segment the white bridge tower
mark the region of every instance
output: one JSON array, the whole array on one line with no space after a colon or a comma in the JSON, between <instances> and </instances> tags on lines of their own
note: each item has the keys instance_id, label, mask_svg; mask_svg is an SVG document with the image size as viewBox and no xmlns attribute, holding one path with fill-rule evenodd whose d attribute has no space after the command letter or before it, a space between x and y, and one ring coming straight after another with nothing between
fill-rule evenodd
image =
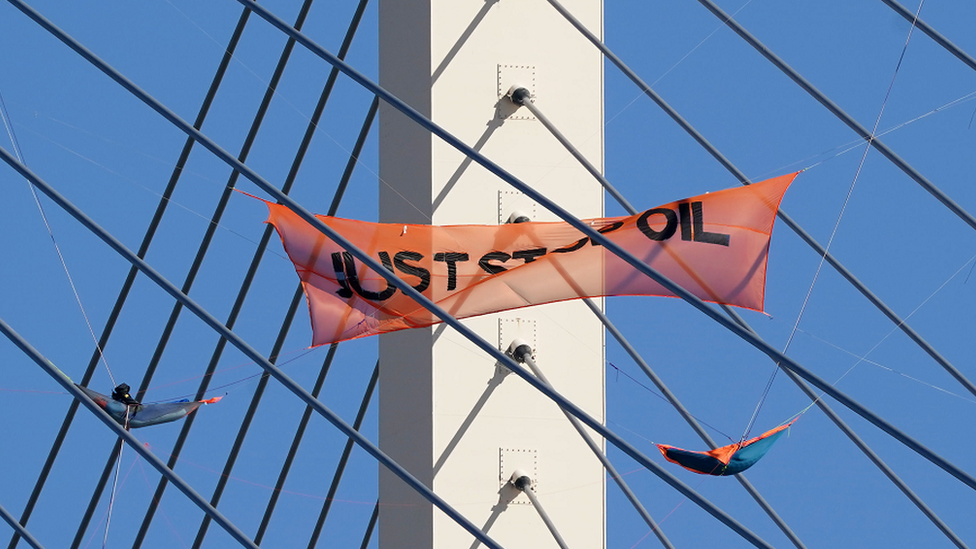
<instances>
[{"instance_id":1,"label":"white bridge tower","mask_svg":"<svg viewBox=\"0 0 976 549\"><path fill-rule=\"evenodd\" d=\"M441 326L380 335L380 447L505 547L540 549L559 546L528 497L509 482L516 470L530 477L535 496L569 547L591 549L605 548L605 474L601 464L557 406L516 376L509 374L452 329ZM379 84L581 219L603 215L603 189L525 108L517 108L505 95L514 86L528 88L536 105L596 167L603 166L603 61L600 53L544 0L381 0L379 10ZM516 210L535 220L552 221L556 217L385 104L380 111L380 222L440 224L504 224ZM532 345L536 363L555 388L600 421L604 416L604 342L602 325L581 301L570 301L470 319L464 322L504 351L518 337ZM380 469L380 549L456 549L478 546L470 535L382 467ZM602 37L602 0L565 0L564 5L593 32Z\"/></svg>"}]
</instances>

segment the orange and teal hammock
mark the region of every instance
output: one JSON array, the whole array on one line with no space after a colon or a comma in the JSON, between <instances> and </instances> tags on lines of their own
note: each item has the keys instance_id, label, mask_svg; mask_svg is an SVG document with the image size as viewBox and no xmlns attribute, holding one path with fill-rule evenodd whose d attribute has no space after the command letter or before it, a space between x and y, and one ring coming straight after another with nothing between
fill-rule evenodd
<instances>
[{"instance_id":1,"label":"orange and teal hammock","mask_svg":"<svg viewBox=\"0 0 976 549\"><path fill-rule=\"evenodd\" d=\"M717 476L728 476L740 473L749 468L760 460L780 437L798 418L794 418L790 422L768 431L757 437L742 442L729 445L705 452L691 451L664 444L656 444L666 460L679 465L695 473Z\"/></svg>"}]
</instances>

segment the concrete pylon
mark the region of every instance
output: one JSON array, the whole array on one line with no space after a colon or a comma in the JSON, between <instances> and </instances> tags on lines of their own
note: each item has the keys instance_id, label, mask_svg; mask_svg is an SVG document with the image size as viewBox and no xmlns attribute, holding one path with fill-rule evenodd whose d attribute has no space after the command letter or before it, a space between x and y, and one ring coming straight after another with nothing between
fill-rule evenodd
<instances>
[{"instance_id":1,"label":"concrete pylon","mask_svg":"<svg viewBox=\"0 0 976 549\"><path fill-rule=\"evenodd\" d=\"M605 548L605 475L600 464L557 406L450 330L439 326L380 335L380 447L505 547L558 547L526 495L509 483L514 471L523 469L533 481L533 490L569 547ZM525 108L520 109L504 96L514 87L526 87L542 110L594 165L603 166L603 62L600 54L544 0L381 0L379 7L379 84L582 219L603 216L603 190ZM380 108L380 218L381 222L435 224L504 224L514 211L542 222L557 218L386 105ZM604 416L604 341L602 325L580 301L534 307L466 320L466 324L504 351L516 337L529 341L554 387L598 419ZM474 546L472 537L381 467L379 540L381 549L427 548L454 549ZM602 35L602 0L569 0L563 4L597 35Z\"/></svg>"}]
</instances>

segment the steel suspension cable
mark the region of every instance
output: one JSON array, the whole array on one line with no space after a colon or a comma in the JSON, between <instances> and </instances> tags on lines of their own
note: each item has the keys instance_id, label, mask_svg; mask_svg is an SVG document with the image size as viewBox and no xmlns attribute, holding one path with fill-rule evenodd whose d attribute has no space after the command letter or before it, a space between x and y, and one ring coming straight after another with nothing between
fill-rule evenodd
<instances>
[{"instance_id":1,"label":"steel suspension cable","mask_svg":"<svg viewBox=\"0 0 976 549\"><path fill-rule=\"evenodd\" d=\"M235 345L273 375L284 385L345 433L354 437L362 447L435 505L479 539L490 539L372 444L353 430L344 422L200 307L75 208L45 183L44 192L57 198L57 202L129 261L138 264L143 271L175 298L180 300L215 330L232 339ZM366 78L257 4L248 1L249 6L263 17L369 89L396 108L544 206L636 267L646 275L705 311L710 311L704 304L568 213L494 164L422 115ZM754 545L768 548L766 543L725 513L561 395L547 387L486 341L392 273L380 272L384 278L510 369L560 406L573 414L688 498ZM34 10L19 0L8 0L23 12L176 126L191 135L222 160L234 167L263 190L278 200L373 270L386 271L380 264L326 225L164 106ZM25 177L42 181L1 149L0 156ZM757 346L768 345L754 337ZM943 467L955 468L942 460Z\"/></svg>"},{"instance_id":2,"label":"steel suspension cable","mask_svg":"<svg viewBox=\"0 0 976 549\"><path fill-rule=\"evenodd\" d=\"M752 184L749 179L665 102L626 65L556 0L548 0L561 14L638 86L715 158L745 185ZM797 374L785 368L788 375L889 479L958 547L965 547L961 540L940 519L821 398L813 392ZM781 210L776 213L788 226L890 319L941 364L946 361L934 349L844 267L791 218ZM682 416L712 449L717 446L689 412L681 405L664 384L646 364L637 352L607 318L604 324L634 360L673 404ZM738 324L751 331L751 327L730 307L723 305L725 312ZM588 303L596 315L606 318L605 314L593 305ZM754 489L752 485L742 482L751 493ZM736 475L740 482L744 480L741 475Z\"/></svg>"},{"instance_id":3,"label":"steel suspension cable","mask_svg":"<svg viewBox=\"0 0 976 549\"><path fill-rule=\"evenodd\" d=\"M227 483L230 478L242 445L261 400L269 379L270 375L266 373L261 376L243 419L222 471L210 499L210 504L216 508L218 506ZM297 291L294 295L274 343L269 362L275 364L275 358L282 349L296 311L297 311L302 301L303 295L301 291ZM210 523L207 516L203 517L191 549L198 549L202 544Z\"/></svg>"},{"instance_id":4,"label":"steel suspension cable","mask_svg":"<svg viewBox=\"0 0 976 549\"><path fill-rule=\"evenodd\" d=\"M630 216L639 213L612 185L594 165L567 139L530 98L528 91L523 88L512 93L512 101L527 108L543 125L598 182L612 195ZM611 322L609 318L589 299L584 299L585 303L601 322L627 351L651 380L665 394L667 399L708 445L713 449L718 447L675 396ZM734 475L750 495L798 549L805 549L805 545L766 500L743 474ZM654 525L650 525L653 531L658 532Z\"/></svg>"},{"instance_id":5,"label":"steel suspension cable","mask_svg":"<svg viewBox=\"0 0 976 549\"><path fill-rule=\"evenodd\" d=\"M565 416L584 442L601 463L603 467L615 482L631 504L666 549L674 549L673 545L658 524L650 515L639 499L613 465L601 447L596 443L577 419L564 411ZM509 352L516 361L528 365L532 372L545 383L551 387L551 383L533 359L531 346L524 342L517 340L509 346ZM592 301L586 299L587 304L593 307Z\"/></svg>"},{"instance_id":6,"label":"steel suspension cable","mask_svg":"<svg viewBox=\"0 0 976 549\"><path fill-rule=\"evenodd\" d=\"M916 506L958 549L969 549L966 545L921 499L844 421L830 407L821 396L816 394L805 381L792 371L779 365L780 369L797 385L858 448ZM752 327L731 307L723 306L732 320L748 331L755 333Z\"/></svg>"},{"instance_id":7,"label":"steel suspension cable","mask_svg":"<svg viewBox=\"0 0 976 549\"><path fill-rule=\"evenodd\" d=\"M871 133L774 53L714 3L710 0L697 0L769 61L856 133L924 189L931 194L957 216L972 228L976 230L976 219L878 139L871 139ZM957 378L972 392L976 395L976 388L958 374Z\"/></svg>"},{"instance_id":8,"label":"steel suspension cable","mask_svg":"<svg viewBox=\"0 0 976 549\"><path fill-rule=\"evenodd\" d=\"M100 420L121 438L161 474L168 476L171 482L175 485L204 512L211 516L235 539L243 546L258 549L256 545L232 523L204 500L193 488L171 470L128 431L121 426L104 410L96 404L46 358L25 340L4 321L0 318L0 331L13 343L47 373L77 400L86 407ZM6 150L0 149L4 158L11 158Z\"/></svg>"},{"instance_id":9,"label":"steel suspension cable","mask_svg":"<svg viewBox=\"0 0 976 549\"><path fill-rule=\"evenodd\" d=\"M324 502L310 537L308 549L313 549L317 544L326 519L330 510L353 448L354 441L350 438L346 442ZM366 389L354 422L353 428L359 432L371 402L377 383L379 375L379 361L377 361ZM311 410L307 408L305 418L310 414ZM370 520L375 522L375 516Z\"/></svg>"},{"instance_id":10,"label":"steel suspension cable","mask_svg":"<svg viewBox=\"0 0 976 549\"><path fill-rule=\"evenodd\" d=\"M299 427L286 455L283 465L271 494L269 501L254 539L256 543L261 544L265 533L270 523L271 516L284 486L287 475L296 456L303 438L305 430L311 418L312 409L307 406L299 423ZM330 346L326 357L317 377L311 393L314 398L318 398L332 364L338 345L334 343ZM353 428L359 430L354 423Z\"/></svg>"},{"instance_id":11,"label":"steel suspension cable","mask_svg":"<svg viewBox=\"0 0 976 549\"><path fill-rule=\"evenodd\" d=\"M493 346L405 282L386 270L381 264L337 233L186 122L20 0L8 0L32 19L183 131L194 136L202 145L282 203L323 234L344 248L363 263L488 354L506 366L529 384L578 418L673 487L752 543L763 546L768 545L628 443L560 394L543 385ZM396 109L528 196L662 286L758 349L798 373L803 378L917 453L970 487L976 489L976 479L904 433L780 352L760 338L717 313L700 300L500 167L346 64L272 14L263 7L248 0L238 0L250 6L257 14L280 30L296 38L304 46L380 97ZM205 311L76 209L45 183L44 192L57 198L57 202L129 261L135 263L157 283L175 298L181 300L212 328L233 339L234 344L278 379L281 383L347 434L358 435L344 422ZM357 436L357 442L375 457L451 516L448 506L366 439ZM0 148L0 157L24 176L36 181L42 180Z\"/></svg>"},{"instance_id":12,"label":"steel suspension cable","mask_svg":"<svg viewBox=\"0 0 976 549\"><path fill-rule=\"evenodd\" d=\"M369 522L365 531L363 540L361 544L360 549L367 549L368 546L379 515L379 502L377 501L375 505Z\"/></svg>"},{"instance_id":13,"label":"steel suspension cable","mask_svg":"<svg viewBox=\"0 0 976 549\"><path fill-rule=\"evenodd\" d=\"M239 175L233 170L222 192L181 288L182 293L189 294L202 265L229 201ZM238 156L241 161L246 161L274 94L294 45L294 41L288 41L284 47L271 79L253 120ZM182 311L182 303L175 302L135 396L136 400L141 400L150 385L177 323ZM100 499L109 478L103 474L95 488L88 508L92 511ZM296 21L296 26L301 27L313 0L305 0ZM79 527L79 534L75 539L80 539L88 525L86 520ZM148 530L145 519L140 534ZM149 506L154 510L158 503L151 501ZM181 429L187 428L185 423ZM141 543L141 537L136 539Z\"/></svg>"},{"instance_id":14,"label":"steel suspension cable","mask_svg":"<svg viewBox=\"0 0 976 549\"><path fill-rule=\"evenodd\" d=\"M21 524L26 524L30 517L70 428L79 405L78 401L72 400L50 451L44 463L21 517ZM251 11L245 8L237 23L193 124L196 129L201 129L238 44ZM129 270L118 297L107 319L101 335L80 383L83 386L87 386L94 374L101 356L101 349L105 349L136 278L139 270L133 265ZM193 137L188 137L184 145L174 170L162 195L136 255L141 258L145 257L187 161L194 143ZM14 549L18 545L19 535L15 533L7 548ZM91 520L89 515L85 522Z\"/></svg>"},{"instance_id":15,"label":"steel suspension cable","mask_svg":"<svg viewBox=\"0 0 976 549\"><path fill-rule=\"evenodd\" d=\"M754 535L667 472L561 395L542 385L493 346L383 267L380 263L356 247L195 129L20 0L7 0L183 131L195 136L197 140L222 160L242 172L245 176L369 267L484 351L504 364L528 383L575 416L752 543L766 545ZM384 90L259 5L247 0L238 0L247 3L253 10L280 30L294 37L311 51L378 95L392 106L560 217L572 226L623 259L629 264L772 358L782 360L785 365L884 431L972 488L976 488L975 479L868 410L772 347L768 343L712 310L705 303L642 262L625 250L472 149L388 92ZM233 338L234 344L269 371L290 390L308 403L314 403L317 411L346 433L355 433L341 420L207 313L68 203L44 183L45 193L58 197L57 201L128 260L135 263L173 296L191 306L196 314L216 330ZM365 439L357 438L362 446L403 478L412 480L414 488L434 501L442 502ZM40 181L37 177L0 148L0 156L24 176Z\"/></svg>"},{"instance_id":16,"label":"steel suspension cable","mask_svg":"<svg viewBox=\"0 0 976 549\"><path fill-rule=\"evenodd\" d=\"M337 75L333 69L324 87L282 188L283 192L288 193L297 177L298 172L303 162L313 135L332 91ZM226 325L232 329L241 310L265 251L273 233L273 229L269 226L265 229L231 311ZM164 478L160 480L133 546L134 549L140 547L145 538L156 510L165 490L166 482ZM220 338L197 392L197 400L202 398L209 384L211 374L215 371L227 341ZM348 28L340 52L340 56L345 56L364 12L367 0L361 0ZM170 466L174 468L193 423L192 416L184 423L170 458ZM333 201L333 209L336 208L351 174L348 164ZM265 101L270 101L280 75L276 69L277 79L273 78L265 97ZM303 21L310 5L309 1L302 10L298 20ZM367 115L366 127L370 125L376 109L371 109L372 115ZM290 40L284 51L289 53L294 42ZM358 149L354 147L354 157L362 147L357 140ZM283 52L280 64L287 61L287 56ZM292 313L285 322L291 323ZM360 141L365 139L362 135L366 130L362 130Z\"/></svg>"},{"instance_id":17,"label":"steel suspension cable","mask_svg":"<svg viewBox=\"0 0 976 549\"><path fill-rule=\"evenodd\" d=\"M783 210L777 211L777 216L821 257L822 257L895 325L951 375L972 393L976 396L976 386L971 382L903 319L882 301ZM655 92L604 44L556 0L548 0L550 4L611 61L651 99L714 158L744 185L752 184L751 180Z\"/></svg>"},{"instance_id":18,"label":"steel suspension cable","mask_svg":"<svg viewBox=\"0 0 976 549\"><path fill-rule=\"evenodd\" d=\"M1 504L0 506L0 515L11 527L19 537L25 539L32 548L37 549L43 549L43 547L35 537L27 531L25 527L20 524L15 517L8 512Z\"/></svg>"},{"instance_id":19,"label":"steel suspension cable","mask_svg":"<svg viewBox=\"0 0 976 549\"><path fill-rule=\"evenodd\" d=\"M233 468L253 417L262 399L269 377L265 375L261 377L229 455L222 474L214 491L211 503L216 507ZM335 215L364 144L376 112L377 104L375 99L369 111L338 185L328 215ZM286 314L270 357L276 356L280 351L303 296L303 287L300 283L296 288L291 305ZM194 547L199 547L210 522L205 516L194 542ZM335 351L331 348L321 370L320 377L324 382L324 377L330 366ZM266 244L272 233L273 228L269 226L265 229L266 238L261 242ZM295 159L300 164L302 156ZM288 456L289 463L294 456ZM327 91L331 91L331 86L327 86ZM255 260L260 261L257 254ZM319 396L313 393L314 398Z\"/></svg>"},{"instance_id":20,"label":"steel suspension cable","mask_svg":"<svg viewBox=\"0 0 976 549\"><path fill-rule=\"evenodd\" d=\"M499 166L417 111L287 24L264 7L249 0L238 0L281 31L295 38L313 53L339 69L356 82L378 95L391 106L542 206L595 242L599 243L636 269L775 360L781 360L789 368L811 383L971 488L976 489L976 479L971 476L861 405L770 345L766 341L724 317L701 300L586 224L558 205ZM512 367L518 368L494 347L385 268L377 261L320 221L298 204L286 197L252 170L237 162L218 146L190 127L177 116L69 37L65 37L76 51L86 50L86 57L162 115L185 131L199 135L200 142L226 162L232 163L250 179L323 234L347 250L357 259L492 356ZM642 463L647 458L615 434L606 429L573 403L539 383L527 371L515 369L516 373L534 387L609 439L613 443ZM7 0L20 5L21 0Z\"/></svg>"},{"instance_id":21,"label":"steel suspension cable","mask_svg":"<svg viewBox=\"0 0 976 549\"><path fill-rule=\"evenodd\" d=\"M910 22L914 21L917 28L934 40L937 43L972 69L976 71L976 60L937 31L899 3L894 0L880 0L890 7L897 13Z\"/></svg>"},{"instance_id":22,"label":"steel suspension cable","mask_svg":"<svg viewBox=\"0 0 976 549\"><path fill-rule=\"evenodd\" d=\"M382 451L309 393L193 300L184 294L179 289L72 204L33 172L21 164L4 149L0 147L0 158L21 175L31 181L59 206L129 262L138 266L141 272L172 297L180 301L201 320L220 335L226 338L246 356L264 369L304 402L313 406L317 412L347 436L352 436L363 449L407 484L486 546L500 549L500 545L482 532L472 523ZM255 178L271 189L271 185L217 146L222 160L228 161L249 178ZM216 145L202 134L196 133L199 143L206 143L208 148ZM292 200L275 189L276 197L294 205ZM349 249L359 256L366 255L350 244ZM213 509L204 501L208 509Z\"/></svg>"}]
</instances>

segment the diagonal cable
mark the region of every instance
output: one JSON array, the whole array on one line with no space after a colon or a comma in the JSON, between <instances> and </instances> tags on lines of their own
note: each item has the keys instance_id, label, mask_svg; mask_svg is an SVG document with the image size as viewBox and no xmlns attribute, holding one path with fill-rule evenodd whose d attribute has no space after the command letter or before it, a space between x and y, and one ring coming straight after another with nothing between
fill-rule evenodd
<instances>
[{"instance_id":1,"label":"diagonal cable","mask_svg":"<svg viewBox=\"0 0 976 549\"><path fill-rule=\"evenodd\" d=\"M255 350L247 343L150 266L71 203L42 179L20 163L7 151L0 146L0 158L35 185L56 204L130 263L137 265L142 273L173 298L182 302L184 306L220 335L226 338L247 357L264 369L284 386L347 436L352 437L369 454L459 525L488 547L500 549L500 545L487 535L370 441L355 430L330 409L314 398L302 387ZM235 166L249 178L254 178L271 188L269 184L221 149L221 158ZM198 133L197 140L213 147L213 142ZM702 498L675 479L675 483L682 487L695 498ZM278 198L284 198L287 203L294 204L292 200L275 189ZM366 256L351 244L349 249L358 255ZM654 463L644 458L645 462L655 468ZM206 509L212 509L207 502L202 501ZM564 397L560 397L566 406L570 406ZM577 413L585 415L581 410L573 406ZM160 462L161 469L169 470ZM591 417L590 422L597 424ZM634 453L641 455L633 448Z\"/></svg>"},{"instance_id":2,"label":"diagonal cable","mask_svg":"<svg viewBox=\"0 0 976 549\"><path fill-rule=\"evenodd\" d=\"M215 488L211 502L215 507L220 499L226 483L236 462L236 458L245 438L253 417L261 400L268 381L268 376L264 375L259 382L237 436L226 461L223 474ZM335 215L355 166L376 112L378 103L374 100L349 159L345 170L335 192L329 215ZM295 291L292 302L281 327L278 338L270 356L275 357L280 351L303 296L303 287L300 283ZM209 524L208 517L204 518L194 542L194 548L198 547L202 542ZM321 370L321 378L327 373L335 351L331 349ZM269 226L265 230L269 238L273 229ZM296 159L296 164L300 164L302 155ZM331 86L327 85L326 92L331 91Z\"/></svg>"},{"instance_id":3,"label":"diagonal cable","mask_svg":"<svg viewBox=\"0 0 976 549\"><path fill-rule=\"evenodd\" d=\"M264 7L249 0L238 0L279 30L295 38L313 53L339 69L356 82L380 97L388 104L545 208L640 272L773 359L779 360L806 380L917 453L970 487L976 490L976 479L861 405L773 347L763 339L741 327L711 308L706 303L643 262L632 254L490 160L401 100L369 79L273 14ZM561 395L545 386L452 316L385 268L381 264L278 190L246 166L236 161L221 148L184 122L176 115L68 36L17 0L8 0L59 37L155 110L183 130L197 136L198 141L223 160L233 165L249 179L323 234L350 252L353 256L490 355L508 366L528 383L610 440L623 451L649 468L652 462L621 438L604 427L581 409ZM687 487L674 482L664 471L656 471L670 484L684 493ZM730 522L725 523L746 537L753 535ZM710 513L725 522L726 513L709 509ZM706 505L705 500L688 496L699 505Z\"/></svg>"},{"instance_id":4,"label":"diagonal cable","mask_svg":"<svg viewBox=\"0 0 976 549\"><path fill-rule=\"evenodd\" d=\"M533 101L529 100L528 90L521 94L517 91L511 95L514 102L527 108L579 163L607 190L630 215L637 215L637 211L612 185L594 165L566 138ZM661 391L672 405L684 418L710 448L715 449L717 445L688 412L681 403L611 322L609 318L589 299L583 300L606 328L631 355L644 372ZM743 474L737 474L736 478L744 488L763 510L798 549L805 549L805 545L781 517ZM657 533L656 528L650 527Z\"/></svg>"},{"instance_id":5,"label":"diagonal cable","mask_svg":"<svg viewBox=\"0 0 976 549\"><path fill-rule=\"evenodd\" d=\"M337 71L333 70L329 77L308 124L304 135L283 186L283 192L289 192L303 162L320 119L334 86ZM228 327L232 328L246 296L261 259L272 235L272 229L269 225L265 230L227 322ZM377 106L374 101L352 152L352 156L341 178L330 209L330 215L334 215L352 173L352 168L362 149L366 135L375 115ZM166 479L161 479L134 544L134 549L141 546L166 486ZM209 384L210 376L216 368L226 342L225 338L220 340L197 392L197 399L201 399ZM367 0L361 0L360 5L352 19L339 54L344 57L349 47L366 5ZM174 467L192 424L190 420L183 427L172 452L169 466Z\"/></svg>"},{"instance_id":6,"label":"diagonal cable","mask_svg":"<svg viewBox=\"0 0 976 549\"><path fill-rule=\"evenodd\" d=\"M804 392L808 394L828 416L881 471L956 545L962 547L962 542L927 506L860 438L823 400L817 397L799 377L791 371L787 371L790 377ZM709 152L745 184L750 184L745 176L653 91L600 41L555 0L550 0L551 4L575 27L594 44L685 129ZM604 314L589 302L590 307L627 352L662 392L686 421L710 447L715 448L716 444L672 393ZM802 238L877 306L900 327L907 329L916 341L921 340L923 348L931 348L884 304L870 292L787 215L782 210L777 213ZM723 306L727 314L746 329L753 331L732 308ZM747 490L754 491L752 486L743 482ZM741 483L744 479L741 475L737 475Z\"/></svg>"},{"instance_id":7,"label":"diagonal cable","mask_svg":"<svg viewBox=\"0 0 976 549\"><path fill-rule=\"evenodd\" d=\"M972 228L976 230L976 219L878 139L872 139L872 134L852 117L844 111L762 43L731 17L710 0L697 0L755 49L833 114L906 174ZM969 383L966 387L976 394L976 389Z\"/></svg>"},{"instance_id":8,"label":"diagonal cable","mask_svg":"<svg viewBox=\"0 0 976 549\"><path fill-rule=\"evenodd\" d=\"M0 515L11 527L17 535L26 540L29 545L35 549L43 549L43 547L34 536L27 531L25 527L20 524L15 517L8 512L3 506L0 506Z\"/></svg>"},{"instance_id":9,"label":"diagonal cable","mask_svg":"<svg viewBox=\"0 0 976 549\"><path fill-rule=\"evenodd\" d=\"M976 71L976 59L975 59L919 18L916 15L894 0L880 0L890 7L897 13L910 22L914 21L919 30L920 30L953 55L972 69Z\"/></svg>"},{"instance_id":10,"label":"diagonal cable","mask_svg":"<svg viewBox=\"0 0 976 549\"><path fill-rule=\"evenodd\" d=\"M84 393L48 359L42 355L0 318L0 331L13 343L56 381L77 400L86 407L130 446L144 459L162 474L169 477L171 481L176 486L203 511L214 518L227 532L243 546L257 549L257 546L232 523L210 505L184 481L170 469L146 447L128 431L118 424L108 413L95 403ZM6 158L10 154L0 149Z\"/></svg>"},{"instance_id":11,"label":"diagonal cable","mask_svg":"<svg viewBox=\"0 0 976 549\"><path fill-rule=\"evenodd\" d=\"M338 462L334 476L322 508L317 519L307 549L312 549L316 546L326 519L337 491L353 448L353 439L348 439ZM358 431L361 427L370 404L379 376L379 362L377 361L361 402L360 407L352 427ZM305 417L310 414L311 410L307 408ZM370 521L375 523L375 517Z\"/></svg>"},{"instance_id":12,"label":"diagonal cable","mask_svg":"<svg viewBox=\"0 0 976 549\"><path fill-rule=\"evenodd\" d=\"M227 483L230 478L244 440L267 385L270 375L266 373L261 376L229 454L210 499L210 504L216 508L219 503ZM296 312L301 304L303 295L300 288L295 293L275 341L270 355L269 362L275 365L275 358L282 349ZM210 524L209 516L205 516L199 528L191 549L198 549L202 544ZM326 370L331 363L330 359L321 370ZM332 358L334 353L330 353L328 359Z\"/></svg>"},{"instance_id":13,"label":"diagonal cable","mask_svg":"<svg viewBox=\"0 0 976 549\"><path fill-rule=\"evenodd\" d=\"M205 258L231 196L239 176L238 172L232 172L226 185L223 190L206 231L181 288L182 293L189 294ZM294 45L294 41L288 41L285 46L238 156L241 161L246 160L269 107ZM176 301L172 310L135 396L136 400L142 400L160 362L182 311L182 304ZM91 516L100 499L109 478L104 473L111 469L106 466L92 495L85 517L78 529L76 540L80 540ZM312 0L305 0L295 24L300 29L308 12ZM143 533L148 527L145 520L139 534ZM154 501L150 503L153 508L157 505ZM244 283L249 286L250 279ZM236 319L236 310L232 317ZM205 382L210 377L204 377ZM111 454L108 461L112 461Z\"/></svg>"},{"instance_id":14,"label":"diagonal cable","mask_svg":"<svg viewBox=\"0 0 976 549\"><path fill-rule=\"evenodd\" d=\"M931 345L870 290L783 210L778 210L777 216L821 257L825 259L830 265L915 343L972 393L976 396L976 386L969 380ZM744 185L751 184L751 180L719 151L654 91L604 44L556 0L548 0L550 4L611 61L669 116L724 167Z\"/></svg>"},{"instance_id":15,"label":"diagonal cable","mask_svg":"<svg viewBox=\"0 0 976 549\"><path fill-rule=\"evenodd\" d=\"M18 0L9 0L26 14L167 119L194 137L222 160L234 167L262 189L294 211L318 230L340 245L407 295L419 303L559 405L570 412L681 493L754 545L765 547L769 545L736 521L564 397L541 383L486 341L396 276L386 272L380 264L333 230L184 121L31 8ZM267 361L215 319L77 210L25 167L0 148L0 156L20 173L44 188L44 192L127 259L134 263L175 298L180 300L210 326L232 340L238 348L272 374L285 386L349 436L354 436L361 446L416 490L481 541L490 539L371 443L356 432L281 371ZM779 354L774 348L715 314L702 302L552 202L518 180L381 88L256 4L248 2L261 16L300 41L305 46L381 97L390 104L524 193L644 273L767 353ZM846 403L893 435L955 475L976 485L976 481L927 449L848 399ZM786 364L802 373L837 398L840 394L794 362L782 356Z\"/></svg>"},{"instance_id":16,"label":"diagonal cable","mask_svg":"<svg viewBox=\"0 0 976 549\"><path fill-rule=\"evenodd\" d=\"M26 526L72 423L79 404L74 399L69 406L67 413L39 475L20 520ZM244 8L194 122L194 127L200 129L204 122L241 37L250 12ZM145 257L191 151L195 140L188 136L176 165L148 227L137 254L140 258ZM86 387L94 375L101 353L99 349L105 349L138 272L137 268L131 267L103 330L80 384ZM19 537L16 533L8 545L8 549L14 549L17 545Z\"/></svg>"},{"instance_id":17,"label":"diagonal cable","mask_svg":"<svg viewBox=\"0 0 976 549\"><path fill-rule=\"evenodd\" d=\"M367 549L372 536L373 531L377 522L378 517L379 513L379 502L377 501L375 505L369 522L367 526L361 546L361 549Z\"/></svg>"},{"instance_id":18,"label":"diagonal cable","mask_svg":"<svg viewBox=\"0 0 976 549\"><path fill-rule=\"evenodd\" d=\"M658 465L563 396L545 386L486 341L396 276L386 271L381 264L340 235L157 101L20 0L7 0L32 19L183 131L194 136L205 147L282 203L323 234L349 251L352 255L491 356L495 358L540 392L568 411L740 535L755 544L765 546L755 535ZM656 282L758 349L796 372L817 387L968 486L976 489L976 479L949 462L831 386L754 334L747 331L710 308L702 301L639 260L631 254L489 160L400 100L365 77L259 5L247 0L238 0L247 3L257 14L368 89L402 113L540 204ZM452 515L453 510L372 444L357 433L282 372L267 361L215 319L71 205L39 178L0 148L0 157L25 177L44 187L44 192L127 259L136 264L173 297L182 301L210 326L233 340L235 345L273 375L284 385L348 435L354 436L363 448L480 539L482 533L462 517Z\"/></svg>"}]
</instances>

